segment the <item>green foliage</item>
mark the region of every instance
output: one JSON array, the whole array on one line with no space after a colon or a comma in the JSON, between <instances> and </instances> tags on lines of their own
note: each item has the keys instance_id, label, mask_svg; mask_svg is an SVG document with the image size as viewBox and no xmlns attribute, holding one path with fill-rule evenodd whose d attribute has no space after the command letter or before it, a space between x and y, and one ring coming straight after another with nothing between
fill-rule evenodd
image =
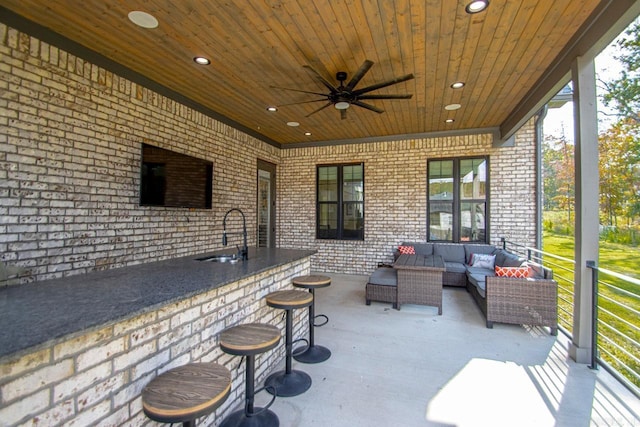
<instances>
[{"instance_id":1,"label":"green foliage","mask_svg":"<svg viewBox=\"0 0 640 427\"><path fill-rule=\"evenodd\" d=\"M631 24L619 39L617 43L620 53L616 58L623 65L623 69L620 77L612 81L605 82L601 82L604 86L606 92L602 97L605 105L614 107L622 117L633 121L637 123L640 122L640 76L640 21L636 20L633 24Z\"/></svg>"}]
</instances>

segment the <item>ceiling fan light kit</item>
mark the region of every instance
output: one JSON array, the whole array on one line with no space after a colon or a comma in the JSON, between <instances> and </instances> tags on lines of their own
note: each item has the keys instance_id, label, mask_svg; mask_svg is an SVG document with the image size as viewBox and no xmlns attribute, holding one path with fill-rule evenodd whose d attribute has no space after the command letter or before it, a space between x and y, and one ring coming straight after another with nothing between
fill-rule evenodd
<instances>
[{"instance_id":1,"label":"ceiling fan light kit","mask_svg":"<svg viewBox=\"0 0 640 427\"><path fill-rule=\"evenodd\" d=\"M326 93L272 86L274 88L317 95L323 97L319 99L279 105L282 106L325 101L325 104L304 117L308 117L332 105L341 112L341 119L346 119L346 110L352 105L360 107L380 114L385 111L362 100L379 100L410 99L414 95L406 94L374 95L369 93L379 89L410 80L414 78L414 74L409 74L359 89L355 89L356 86L374 64L371 60L365 60L361 66L352 77L350 81L344 86L348 76L346 72L340 71L336 73L336 79L340 83L337 87L326 79L317 71L307 64L303 67L312 72L315 78L330 91Z\"/></svg>"}]
</instances>

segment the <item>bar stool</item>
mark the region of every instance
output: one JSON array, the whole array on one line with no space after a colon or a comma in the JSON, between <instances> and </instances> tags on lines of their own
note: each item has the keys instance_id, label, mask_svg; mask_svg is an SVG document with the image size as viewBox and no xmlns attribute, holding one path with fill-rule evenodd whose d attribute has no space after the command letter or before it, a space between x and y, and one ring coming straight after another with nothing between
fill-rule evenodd
<instances>
[{"instance_id":1,"label":"bar stool","mask_svg":"<svg viewBox=\"0 0 640 427\"><path fill-rule=\"evenodd\" d=\"M250 323L227 328L220 333L219 343L222 350L228 354L246 356L245 403L244 409L235 412L230 415L222 422L221 427L275 427L279 426L279 420L276 414L268 409L275 399L275 395L265 408L254 408L254 399L255 393L261 390L254 390L255 364L255 355L275 348L280 341L281 336L280 331L276 326L258 323Z\"/></svg>"},{"instance_id":2,"label":"bar stool","mask_svg":"<svg viewBox=\"0 0 640 427\"><path fill-rule=\"evenodd\" d=\"M196 419L211 413L226 401L231 389L231 376L229 370L225 367L215 363L191 363L168 371L155 378L143 389L142 396L143 412L152 420L165 423L181 422L184 427L196 426Z\"/></svg>"},{"instance_id":3,"label":"bar stool","mask_svg":"<svg viewBox=\"0 0 640 427\"><path fill-rule=\"evenodd\" d=\"M325 314L315 315L315 289L330 286L331 282L330 278L326 276L316 275L308 275L306 276L300 276L292 278L292 282L295 287L308 289L310 294L313 295L313 301L309 308L309 346L302 353L296 353L293 357L298 361L304 363L318 363L327 360L331 355L331 351L326 347L315 345L314 338L314 328L323 326L328 322L328 318ZM325 321L316 325L315 320L319 317L324 317Z\"/></svg>"},{"instance_id":4,"label":"bar stool","mask_svg":"<svg viewBox=\"0 0 640 427\"><path fill-rule=\"evenodd\" d=\"M292 370L292 349L293 345L292 336L292 310L298 308L302 308L310 306L313 301L313 297L310 293L294 290L274 291L266 296L266 302L268 306L275 308L284 309L286 312L286 367L284 371L279 371L270 375L265 382L265 385L274 387L276 396L290 397L301 394L310 388L311 384L311 379L309 375L304 372L297 370ZM267 392L272 392L268 388Z\"/></svg>"}]
</instances>

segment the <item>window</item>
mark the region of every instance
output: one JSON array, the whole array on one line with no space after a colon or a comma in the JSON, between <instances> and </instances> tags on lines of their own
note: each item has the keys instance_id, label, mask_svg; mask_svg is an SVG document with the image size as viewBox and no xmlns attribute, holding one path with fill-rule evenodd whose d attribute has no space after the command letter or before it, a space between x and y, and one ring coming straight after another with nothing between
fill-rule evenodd
<instances>
[{"instance_id":1,"label":"window","mask_svg":"<svg viewBox=\"0 0 640 427\"><path fill-rule=\"evenodd\" d=\"M433 241L468 242L487 242L486 224L488 181L488 158L481 157L456 159L434 160L428 161L428 223L429 235L428 240Z\"/></svg>"},{"instance_id":2,"label":"window","mask_svg":"<svg viewBox=\"0 0 640 427\"><path fill-rule=\"evenodd\" d=\"M318 239L364 240L364 164L330 165L317 166L317 196L316 235Z\"/></svg>"}]
</instances>

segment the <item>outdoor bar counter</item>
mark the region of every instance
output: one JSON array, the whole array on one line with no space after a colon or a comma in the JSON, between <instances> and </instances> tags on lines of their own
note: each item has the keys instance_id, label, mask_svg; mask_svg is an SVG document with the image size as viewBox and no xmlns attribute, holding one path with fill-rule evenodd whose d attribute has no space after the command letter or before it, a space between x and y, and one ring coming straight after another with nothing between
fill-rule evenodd
<instances>
[{"instance_id":1,"label":"outdoor bar counter","mask_svg":"<svg viewBox=\"0 0 640 427\"><path fill-rule=\"evenodd\" d=\"M221 352L217 345L219 332L229 326L246 322L267 322L283 327L279 312L266 306L263 297L270 292L291 287L291 277L309 274L312 250L250 248L248 260L233 264L197 260L217 253L201 254L22 285L0 288L0 419L11 427L33 419L48 426L69 423L114 425L128 423L139 426L146 421L139 399L142 388L158 374L170 368L191 362L216 361L233 370L234 386L229 401L215 412L220 415L239 404L243 396L243 388L237 386L242 380L235 369L239 362ZM279 347L268 353L256 372L256 378L260 378L282 359L283 351ZM300 334L309 326L298 320Z\"/></svg>"}]
</instances>

